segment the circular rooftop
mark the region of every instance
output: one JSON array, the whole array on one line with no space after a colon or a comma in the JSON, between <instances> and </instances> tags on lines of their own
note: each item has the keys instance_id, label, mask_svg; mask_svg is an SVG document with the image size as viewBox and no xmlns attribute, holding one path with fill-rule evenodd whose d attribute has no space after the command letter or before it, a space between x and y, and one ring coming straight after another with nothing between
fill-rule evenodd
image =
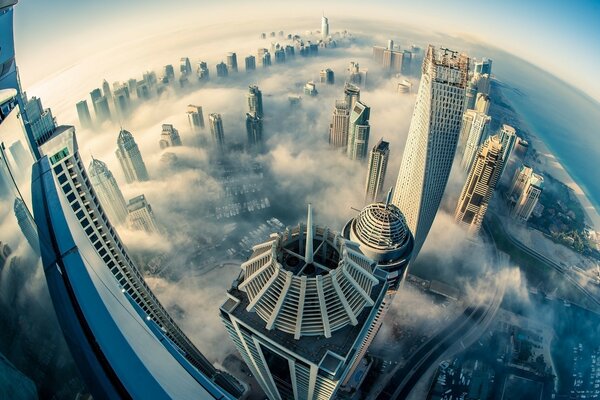
<instances>
[{"instance_id":1,"label":"circular rooftop","mask_svg":"<svg viewBox=\"0 0 600 400\"><path fill-rule=\"evenodd\" d=\"M354 232L361 243L366 244L371 247L382 250L394 249L403 246L409 240L410 232L404 216L397 206L392 204L378 203L374 203L365 207L355 219L354 228Z\"/></svg>"}]
</instances>

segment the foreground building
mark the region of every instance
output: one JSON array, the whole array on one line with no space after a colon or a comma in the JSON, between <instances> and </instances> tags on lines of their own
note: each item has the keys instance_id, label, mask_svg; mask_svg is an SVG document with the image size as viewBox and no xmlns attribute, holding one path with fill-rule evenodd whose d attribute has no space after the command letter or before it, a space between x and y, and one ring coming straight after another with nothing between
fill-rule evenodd
<instances>
[{"instance_id":1,"label":"foreground building","mask_svg":"<svg viewBox=\"0 0 600 400\"><path fill-rule=\"evenodd\" d=\"M394 192L393 203L404 213L409 227L414 236L415 246L413 257L417 256L428 234L440 204L448 180L456 150L462 119L468 75L469 57L447 49L436 50L433 46L429 46L422 68L422 74L415 107L397 181Z\"/></svg>"},{"instance_id":2,"label":"foreground building","mask_svg":"<svg viewBox=\"0 0 600 400\"><path fill-rule=\"evenodd\" d=\"M228 292L228 299L220 308L221 317L233 342L269 399L331 399L344 381L348 380L363 357L376 331L373 327L382 310L382 303L388 287L385 273L376 267L376 263L361 253L356 245L325 227L313 226L310 207L306 226L301 224L284 232L272 234L268 241L254 246L252 256L241 266L242 271Z\"/></svg>"}]
</instances>

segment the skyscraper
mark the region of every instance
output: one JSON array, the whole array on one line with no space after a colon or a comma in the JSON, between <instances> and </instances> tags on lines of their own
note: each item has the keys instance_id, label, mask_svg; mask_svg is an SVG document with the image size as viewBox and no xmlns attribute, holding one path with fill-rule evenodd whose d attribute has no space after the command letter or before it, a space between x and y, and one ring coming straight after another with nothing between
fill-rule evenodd
<instances>
[{"instance_id":1,"label":"skyscraper","mask_svg":"<svg viewBox=\"0 0 600 400\"><path fill-rule=\"evenodd\" d=\"M345 100L336 101L333 113L332 121L330 125L329 136L329 144L335 148L342 148L347 149L348 141L348 134L350 118L350 110L349 106Z\"/></svg>"},{"instance_id":2,"label":"skyscraper","mask_svg":"<svg viewBox=\"0 0 600 400\"><path fill-rule=\"evenodd\" d=\"M130 105L130 98L129 91L127 86L121 86L114 90L113 96L114 102L114 107L116 114L120 121L126 120L129 115Z\"/></svg>"},{"instance_id":3,"label":"skyscraper","mask_svg":"<svg viewBox=\"0 0 600 400\"><path fill-rule=\"evenodd\" d=\"M23 200L19 197L15 197L13 205L13 210L19 227L23 235L27 241L30 246L39 257L40 254L40 245L38 233L28 209Z\"/></svg>"},{"instance_id":4,"label":"skyscraper","mask_svg":"<svg viewBox=\"0 0 600 400\"><path fill-rule=\"evenodd\" d=\"M480 148L469 172L468 177L462 190L455 212L455 221L466 228L471 235L478 234L490 201L500 177L503 163L502 154L502 145L498 136L495 135L488 138Z\"/></svg>"},{"instance_id":5,"label":"skyscraper","mask_svg":"<svg viewBox=\"0 0 600 400\"><path fill-rule=\"evenodd\" d=\"M215 113L211 113L209 116L209 120L213 145L217 147L221 152L224 152L225 148L223 124L221 114Z\"/></svg>"},{"instance_id":6,"label":"skyscraper","mask_svg":"<svg viewBox=\"0 0 600 400\"><path fill-rule=\"evenodd\" d=\"M530 175L521 183L520 181L517 185L522 185L522 190L513 190L513 196L519 195L518 196L511 211L511 216L522 222L526 222L530 217L534 209L538 202L543 190L544 178L541 176L531 171ZM517 171L516 175L519 175L521 171Z\"/></svg>"},{"instance_id":7,"label":"skyscraper","mask_svg":"<svg viewBox=\"0 0 600 400\"><path fill-rule=\"evenodd\" d=\"M503 123L500 133L500 138L502 145L503 149L502 156L504 162L502 167L501 176L505 171L515 147L516 139L517 139L516 130L511 126Z\"/></svg>"},{"instance_id":8,"label":"skyscraper","mask_svg":"<svg viewBox=\"0 0 600 400\"><path fill-rule=\"evenodd\" d=\"M192 70L192 68L190 60L188 57L182 57L180 60L180 71L181 75L186 76L191 74Z\"/></svg>"},{"instance_id":9,"label":"skyscraper","mask_svg":"<svg viewBox=\"0 0 600 400\"><path fill-rule=\"evenodd\" d=\"M117 147L116 154L124 173L127 183L131 183L135 181L145 181L149 180L148 173L140 151L136 143L132 134L128 131L121 129L117 140Z\"/></svg>"},{"instance_id":10,"label":"skyscraper","mask_svg":"<svg viewBox=\"0 0 600 400\"><path fill-rule=\"evenodd\" d=\"M205 81L209 80L210 76L208 66L206 62L202 61L198 63L197 74L199 82L200 81Z\"/></svg>"},{"instance_id":11,"label":"skyscraper","mask_svg":"<svg viewBox=\"0 0 600 400\"><path fill-rule=\"evenodd\" d=\"M329 36L329 27L328 18L323 15L321 21L321 35L323 40L327 39Z\"/></svg>"},{"instance_id":12,"label":"skyscraper","mask_svg":"<svg viewBox=\"0 0 600 400\"><path fill-rule=\"evenodd\" d=\"M340 385L349 378L364 355L376 331L373 326L382 309L382 303L388 286L385 272L376 267L376 263L361 253L357 244L346 240L326 227L313 226L310 208L307 224L288 229L282 233L275 233L265 242L254 247L254 253L241 265L242 271L228 292L228 298L220 308L221 319L240 354L269 399L294 399L325 400L333 398Z\"/></svg>"},{"instance_id":13,"label":"skyscraper","mask_svg":"<svg viewBox=\"0 0 600 400\"><path fill-rule=\"evenodd\" d=\"M96 112L96 117L99 123L110 120L111 119L111 115L108 103L107 97L102 96L94 101L94 108Z\"/></svg>"},{"instance_id":14,"label":"skyscraper","mask_svg":"<svg viewBox=\"0 0 600 400\"><path fill-rule=\"evenodd\" d=\"M106 97L107 101L108 102L112 101L112 95L110 87L110 85L106 79L104 79L102 84L102 88L103 96Z\"/></svg>"},{"instance_id":15,"label":"skyscraper","mask_svg":"<svg viewBox=\"0 0 600 400\"><path fill-rule=\"evenodd\" d=\"M334 72L334 71L328 68L325 69L320 71L320 83L333 84L335 83Z\"/></svg>"},{"instance_id":16,"label":"skyscraper","mask_svg":"<svg viewBox=\"0 0 600 400\"><path fill-rule=\"evenodd\" d=\"M164 76L167 80L169 84L170 84L174 83L175 79L175 74L173 65L169 64L170 65L165 65L163 71ZM191 63L190 65L190 71L191 69Z\"/></svg>"},{"instance_id":17,"label":"skyscraper","mask_svg":"<svg viewBox=\"0 0 600 400\"><path fill-rule=\"evenodd\" d=\"M370 108L358 100L354 105L350 112L350 118L347 151L347 156L353 160L366 160L368 153L368 146L370 131L369 119L370 115Z\"/></svg>"},{"instance_id":18,"label":"skyscraper","mask_svg":"<svg viewBox=\"0 0 600 400\"><path fill-rule=\"evenodd\" d=\"M227 54L227 56L226 61L228 70L233 73L238 73L237 56L235 52L231 52Z\"/></svg>"},{"instance_id":19,"label":"skyscraper","mask_svg":"<svg viewBox=\"0 0 600 400\"><path fill-rule=\"evenodd\" d=\"M492 60L487 58L483 58L480 60L474 60L474 73L481 74L487 74L491 75L492 65Z\"/></svg>"},{"instance_id":20,"label":"skyscraper","mask_svg":"<svg viewBox=\"0 0 600 400\"><path fill-rule=\"evenodd\" d=\"M228 75L228 69L227 65L223 62L221 62L216 65L216 69L217 77L227 77Z\"/></svg>"},{"instance_id":21,"label":"skyscraper","mask_svg":"<svg viewBox=\"0 0 600 400\"><path fill-rule=\"evenodd\" d=\"M92 127L92 121L88 105L86 100L81 100L83 101L79 101L76 105L77 112L80 124L81 124L82 128L87 129Z\"/></svg>"},{"instance_id":22,"label":"skyscraper","mask_svg":"<svg viewBox=\"0 0 600 400\"><path fill-rule=\"evenodd\" d=\"M490 105L490 96L484 93L478 93L476 97L475 108L476 111L486 114L488 114L489 109Z\"/></svg>"},{"instance_id":23,"label":"skyscraper","mask_svg":"<svg viewBox=\"0 0 600 400\"><path fill-rule=\"evenodd\" d=\"M148 233L158 233L159 231L151 205L147 201L144 195L142 194L130 200L127 205L127 221L130 229L135 230L142 230Z\"/></svg>"},{"instance_id":24,"label":"skyscraper","mask_svg":"<svg viewBox=\"0 0 600 400\"><path fill-rule=\"evenodd\" d=\"M360 101L360 88L350 83L346 82L344 88L344 92L345 100L348 105L349 109L350 110L354 109L354 104L358 101Z\"/></svg>"},{"instance_id":25,"label":"skyscraper","mask_svg":"<svg viewBox=\"0 0 600 400\"><path fill-rule=\"evenodd\" d=\"M262 93L260 89L259 89L257 85L250 85L247 95L246 94L247 99L248 109L250 113L254 113L257 116L261 118L264 116L263 111Z\"/></svg>"},{"instance_id":26,"label":"skyscraper","mask_svg":"<svg viewBox=\"0 0 600 400\"><path fill-rule=\"evenodd\" d=\"M168 147L179 146L183 145L178 131L172 124L163 124L162 127L161 138L159 142L160 148L164 149Z\"/></svg>"},{"instance_id":27,"label":"skyscraper","mask_svg":"<svg viewBox=\"0 0 600 400\"><path fill-rule=\"evenodd\" d=\"M263 126L262 119L254 113L246 113L246 126L248 142L248 146L255 149L260 150L262 144Z\"/></svg>"},{"instance_id":28,"label":"skyscraper","mask_svg":"<svg viewBox=\"0 0 600 400\"><path fill-rule=\"evenodd\" d=\"M203 111L201 106L192 105L190 104L187 109L187 115L191 130L195 133L198 133L200 129L202 129L205 127L203 115Z\"/></svg>"},{"instance_id":29,"label":"skyscraper","mask_svg":"<svg viewBox=\"0 0 600 400\"><path fill-rule=\"evenodd\" d=\"M422 68L422 76L408 136L394 193L393 203L401 209L415 238L415 248L412 256L417 256L431 227L441 201L451 169L460 130L465 97L465 89L467 84L469 59L466 55L457 53L447 49L436 50L433 46L429 46Z\"/></svg>"},{"instance_id":30,"label":"skyscraper","mask_svg":"<svg viewBox=\"0 0 600 400\"><path fill-rule=\"evenodd\" d=\"M116 225L124 224L127 216L127 212L125 200L121 191L112 173L104 162L93 158L88 169L89 173L90 181L99 200L107 214L110 221Z\"/></svg>"},{"instance_id":31,"label":"skyscraper","mask_svg":"<svg viewBox=\"0 0 600 400\"><path fill-rule=\"evenodd\" d=\"M316 84L312 81L310 81L306 83L304 87L304 94L313 97L318 95L318 92L316 88Z\"/></svg>"},{"instance_id":32,"label":"skyscraper","mask_svg":"<svg viewBox=\"0 0 600 400\"><path fill-rule=\"evenodd\" d=\"M269 52L268 51L262 55L262 66L266 68L267 67L271 66L272 62L271 61L271 56Z\"/></svg>"},{"instance_id":33,"label":"skyscraper","mask_svg":"<svg viewBox=\"0 0 600 400\"><path fill-rule=\"evenodd\" d=\"M26 99L26 95L24 92L23 96L25 104L24 107L24 113L27 118L27 122L36 143L40 143L51 135L56 126L55 118L53 116L51 109L48 108L44 109L41 100L35 96L30 99Z\"/></svg>"},{"instance_id":34,"label":"skyscraper","mask_svg":"<svg viewBox=\"0 0 600 400\"><path fill-rule=\"evenodd\" d=\"M466 110L465 115L470 115L469 119L471 120L470 129L467 138L463 155L461 162L461 166L467 173L471 168L472 163L476 156L480 146L487 136L487 130L491 119L488 115L472 110Z\"/></svg>"},{"instance_id":35,"label":"skyscraper","mask_svg":"<svg viewBox=\"0 0 600 400\"><path fill-rule=\"evenodd\" d=\"M255 57L252 55L245 57L245 68L246 72L253 71L256 69L256 57Z\"/></svg>"},{"instance_id":36,"label":"skyscraper","mask_svg":"<svg viewBox=\"0 0 600 400\"><path fill-rule=\"evenodd\" d=\"M393 45L393 40L388 40L388 47L378 46L373 46L373 57L383 68L389 72L397 73L401 72L402 68L402 64L404 53L399 50L394 50Z\"/></svg>"},{"instance_id":37,"label":"skyscraper","mask_svg":"<svg viewBox=\"0 0 600 400\"><path fill-rule=\"evenodd\" d=\"M371 150L369 156L365 194L365 201L367 204L376 202L383 189L389 156L389 143L381 139Z\"/></svg>"}]
</instances>

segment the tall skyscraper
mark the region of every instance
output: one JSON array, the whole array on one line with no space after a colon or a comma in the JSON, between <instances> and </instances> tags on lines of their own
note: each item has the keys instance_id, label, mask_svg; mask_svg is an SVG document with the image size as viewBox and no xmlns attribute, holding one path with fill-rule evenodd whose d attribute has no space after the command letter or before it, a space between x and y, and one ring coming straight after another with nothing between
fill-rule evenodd
<instances>
[{"instance_id":1,"label":"tall skyscraper","mask_svg":"<svg viewBox=\"0 0 600 400\"><path fill-rule=\"evenodd\" d=\"M178 130L171 124L163 124L162 127L161 138L159 142L160 148L164 149L168 147L178 146L182 146L182 142Z\"/></svg>"},{"instance_id":2,"label":"tall skyscraper","mask_svg":"<svg viewBox=\"0 0 600 400\"><path fill-rule=\"evenodd\" d=\"M250 113L253 113L260 118L264 117L263 110L262 93L260 89L259 89L257 85L250 85L247 95L246 94L247 99L248 109Z\"/></svg>"},{"instance_id":3,"label":"tall skyscraper","mask_svg":"<svg viewBox=\"0 0 600 400\"><path fill-rule=\"evenodd\" d=\"M175 74L173 65L169 64L170 65L165 65L163 71L164 76L167 80L168 83L171 84L175 82ZM191 69L191 63L190 65L190 71Z\"/></svg>"},{"instance_id":4,"label":"tall skyscraper","mask_svg":"<svg viewBox=\"0 0 600 400\"><path fill-rule=\"evenodd\" d=\"M111 119L111 115L108 103L108 99L104 96L102 96L94 101L94 108L96 112L96 117L99 123L110 120Z\"/></svg>"},{"instance_id":5,"label":"tall skyscraper","mask_svg":"<svg viewBox=\"0 0 600 400\"><path fill-rule=\"evenodd\" d=\"M102 88L103 96L106 97L108 103L112 101L112 95L110 87L110 85L106 79L104 79L102 84Z\"/></svg>"},{"instance_id":6,"label":"tall skyscraper","mask_svg":"<svg viewBox=\"0 0 600 400\"><path fill-rule=\"evenodd\" d=\"M503 123L500 133L500 139L503 147L503 151L502 156L504 162L502 167L501 176L505 171L515 147L515 144L517 139L516 130L511 126Z\"/></svg>"},{"instance_id":7,"label":"tall skyscraper","mask_svg":"<svg viewBox=\"0 0 600 400\"><path fill-rule=\"evenodd\" d=\"M350 159L357 160L366 160L368 153L368 146L370 131L369 119L370 115L370 108L358 100L354 105L350 112L350 118L348 139L347 154Z\"/></svg>"},{"instance_id":8,"label":"tall skyscraper","mask_svg":"<svg viewBox=\"0 0 600 400\"><path fill-rule=\"evenodd\" d=\"M486 114L488 114L490 105L490 96L484 93L478 93L476 97L475 108L476 111Z\"/></svg>"},{"instance_id":9,"label":"tall skyscraper","mask_svg":"<svg viewBox=\"0 0 600 400\"><path fill-rule=\"evenodd\" d=\"M433 46L429 46L422 68L422 76L408 136L394 193L393 203L403 212L415 239L414 258L418 255L430 229L441 201L451 169L461 126L468 72L469 59L466 55L457 53L447 49L436 50Z\"/></svg>"},{"instance_id":10,"label":"tall skyscraper","mask_svg":"<svg viewBox=\"0 0 600 400\"><path fill-rule=\"evenodd\" d=\"M455 212L455 221L466 228L471 235L478 234L490 201L500 177L503 163L502 154L502 145L498 136L495 135L488 138L480 148L469 172L468 177L462 190Z\"/></svg>"},{"instance_id":11,"label":"tall skyscraper","mask_svg":"<svg viewBox=\"0 0 600 400\"><path fill-rule=\"evenodd\" d=\"M217 77L227 77L228 75L228 69L227 65L223 62L221 62L216 65L216 69Z\"/></svg>"},{"instance_id":12,"label":"tall skyscraper","mask_svg":"<svg viewBox=\"0 0 600 400\"><path fill-rule=\"evenodd\" d=\"M36 143L40 143L47 139L52 133L56 126L56 122L51 110L48 108L44 108L40 99L35 96L28 100L25 93L23 93L24 109L23 109L27 119L27 124L28 124L34 139Z\"/></svg>"},{"instance_id":13,"label":"tall skyscraper","mask_svg":"<svg viewBox=\"0 0 600 400\"><path fill-rule=\"evenodd\" d=\"M245 57L245 68L246 72L253 71L256 69L256 57L255 57L252 55Z\"/></svg>"},{"instance_id":14,"label":"tall skyscraper","mask_svg":"<svg viewBox=\"0 0 600 400\"><path fill-rule=\"evenodd\" d=\"M182 57L180 60L180 71L181 75L186 76L191 74L192 72L192 68L190 60L188 57Z\"/></svg>"},{"instance_id":15,"label":"tall skyscraper","mask_svg":"<svg viewBox=\"0 0 600 400\"><path fill-rule=\"evenodd\" d=\"M335 83L334 72L334 71L328 68L327 68L320 71L320 83L324 83L329 84L331 85Z\"/></svg>"},{"instance_id":16,"label":"tall skyscraper","mask_svg":"<svg viewBox=\"0 0 600 400\"><path fill-rule=\"evenodd\" d=\"M323 15L321 21L321 35L323 40L327 39L329 36L329 27L328 18Z\"/></svg>"},{"instance_id":17,"label":"tall skyscraper","mask_svg":"<svg viewBox=\"0 0 600 400\"><path fill-rule=\"evenodd\" d=\"M350 83L346 82L344 88L344 92L345 100L348 105L349 109L350 110L354 109L354 104L358 101L360 101L360 88Z\"/></svg>"},{"instance_id":18,"label":"tall skyscraper","mask_svg":"<svg viewBox=\"0 0 600 400\"><path fill-rule=\"evenodd\" d=\"M198 63L197 74L199 82L200 81L205 81L209 80L210 76L208 66L206 62L202 61Z\"/></svg>"},{"instance_id":19,"label":"tall skyscraper","mask_svg":"<svg viewBox=\"0 0 600 400\"><path fill-rule=\"evenodd\" d=\"M271 56L269 52L268 51L262 55L262 66L266 68L267 67L271 66L272 62L271 61Z\"/></svg>"},{"instance_id":20,"label":"tall skyscraper","mask_svg":"<svg viewBox=\"0 0 600 400\"><path fill-rule=\"evenodd\" d=\"M262 118L258 116L254 113L246 113L246 128L247 132L248 144L249 148L253 148L259 150L262 145L263 127Z\"/></svg>"},{"instance_id":21,"label":"tall skyscraper","mask_svg":"<svg viewBox=\"0 0 600 400\"><path fill-rule=\"evenodd\" d=\"M515 173L516 182L513 183L512 197L515 201L511 211L511 216L522 222L526 222L530 217L534 209L538 202L543 190L544 178L530 170L529 175L524 177L520 174L528 172L520 170Z\"/></svg>"},{"instance_id":22,"label":"tall skyscraper","mask_svg":"<svg viewBox=\"0 0 600 400\"><path fill-rule=\"evenodd\" d=\"M201 106L192 105L190 104L187 109L187 115L191 130L195 133L198 133L201 128L202 130L205 126L203 115L203 111Z\"/></svg>"},{"instance_id":23,"label":"tall skyscraper","mask_svg":"<svg viewBox=\"0 0 600 400\"><path fill-rule=\"evenodd\" d=\"M383 68L389 72L400 73L402 69L402 65L404 53L399 50L394 50L393 45L393 40L388 40L388 47L378 46L373 46L373 57Z\"/></svg>"},{"instance_id":24,"label":"tall skyscraper","mask_svg":"<svg viewBox=\"0 0 600 400\"><path fill-rule=\"evenodd\" d=\"M13 204L13 210L19 227L23 235L27 241L30 246L39 257L40 254L40 245L38 233L33 220L28 209L24 202L20 197L16 197Z\"/></svg>"},{"instance_id":25,"label":"tall skyscraper","mask_svg":"<svg viewBox=\"0 0 600 400\"><path fill-rule=\"evenodd\" d=\"M129 91L127 86L120 86L114 90L113 94L114 104L114 108L116 112L116 116L122 121L128 118L130 109L130 98Z\"/></svg>"},{"instance_id":26,"label":"tall skyscraper","mask_svg":"<svg viewBox=\"0 0 600 400\"><path fill-rule=\"evenodd\" d=\"M127 212L125 200L121 191L112 173L104 162L93 158L88 169L89 173L90 181L99 200L107 214L110 221L116 225L124 224L127 216Z\"/></svg>"},{"instance_id":27,"label":"tall skyscraper","mask_svg":"<svg viewBox=\"0 0 600 400\"><path fill-rule=\"evenodd\" d=\"M91 128L92 126L92 121L91 116L88 105L86 100L81 100L83 101L79 101L76 105L77 112L80 124L81 124L82 128L87 129Z\"/></svg>"},{"instance_id":28,"label":"tall skyscraper","mask_svg":"<svg viewBox=\"0 0 600 400\"><path fill-rule=\"evenodd\" d=\"M227 54L226 62L228 70L233 73L238 73L237 56L235 52L231 52Z\"/></svg>"},{"instance_id":29,"label":"tall skyscraper","mask_svg":"<svg viewBox=\"0 0 600 400\"><path fill-rule=\"evenodd\" d=\"M363 357L376 331L373 326L382 309L383 300L387 290L386 273L376 267L376 263L361 253L357 244L346 240L326 227L313 226L310 208L307 224L288 229L284 232L272 234L267 241L254 247L254 252L242 266L242 272L228 292L228 298L220 308L221 319L240 354L269 399L332 399L342 383L348 380Z\"/></svg>"},{"instance_id":30,"label":"tall skyscraper","mask_svg":"<svg viewBox=\"0 0 600 400\"><path fill-rule=\"evenodd\" d=\"M390 150L389 149L389 143L381 139L371 150L369 156L365 194L365 201L367 204L376 202L382 191L385 179Z\"/></svg>"},{"instance_id":31,"label":"tall skyscraper","mask_svg":"<svg viewBox=\"0 0 600 400\"><path fill-rule=\"evenodd\" d=\"M116 154L124 173L127 183L131 183L135 181L145 181L149 180L148 173L139 148L136 143L132 134L128 131L121 129L117 140L117 147Z\"/></svg>"},{"instance_id":32,"label":"tall skyscraper","mask_svg":"<svg viewBox=\"0 0 600 400\"><path fill-rule=\"evenodd\" d=\"M533 169L527 165L523 164L518 168L513 177L508 191L506 194L508 200L511 208L516 204L516 202L525 188L529 180L533 174Z\"/></svg>"},{"instance_id":33,"label":"tall skyscraper","mask_svg":"<svg viewBox=\"0 0 600 400\"><path fill-rule=\"evenodd\" d=\"M127 205L127 221L130 229L135 230L142 230L148 233L157 233L160 231L156 222L154 214L151 206L147 201L144 195L142 194L130 200Z\"/></svg>"},{"instance_id":34,"label":"tall skyscraper","mask_svg":"<svg viewBox=\"0 0 600 400\"><path fill-rule=\"evenodd\" d=\"M481 74L486 74L491 75L492 65L492 60L487 58L483 58L480 60L474 60L474 73Z\"/></svg>"},{"instance_id":35,"label":"tall skyscraper","mask_svg":"<svg viewBox=\"0 0 600 400\"><path fill-rule=\"evenodd\" d=\"M342 148L347 149L348 141L348 134L350 119L350 107L344 99L340 101L336 101L333 113L332 121L330 125L329 136L329 144L335 148Z\"/></svg>"},{"instance_id":36,"label":"tall skyscraper","mask_svg":"<svg viewBox=\"0 0 600 400\"><path fill-rule=\"evenodd\" d=\"M209 120L213 145L217 147L223 153L225 149L224 132L223 125L221 114L215 113L211 113L209 116Z\"/></svg>"},{"instance_id":37,"label":"tall skyscraper","mask_svg":"<svg viewBox=\"0 0 600 400\"><path fill-rule=\"evenodd\" d=\"M463 155L461 162L461 166L467 173L471 168L471 166L476 156L480 146L486 138L489 125L491 119L488 115L472 110L466 110L465 115L470 115L469 119L472 121L470 125L470 130L468 134Z\"/></svg>"}]
</instances>

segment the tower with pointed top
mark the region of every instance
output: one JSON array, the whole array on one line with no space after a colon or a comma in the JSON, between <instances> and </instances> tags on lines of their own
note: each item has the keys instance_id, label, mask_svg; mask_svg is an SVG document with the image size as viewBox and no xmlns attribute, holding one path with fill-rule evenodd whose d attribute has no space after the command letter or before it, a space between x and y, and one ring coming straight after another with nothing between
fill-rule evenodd
<instances>
[{"instance_id":1,"label":"tower with pointed top","mask_svg":"<svg viewBox=\"0 0 600 400\"><path fill-rule=\"evenodd\" d=\"M133 135L128 131L121 128L117 141L117 145L116 156L123 170L127 183L131 183L137 181L148 181L149 179L148 173L139 148L134 139Z\"/></svg>"},{"instance_id":2,"label":"tower with pointed top","mask_svg":"<svg viewBox=\"0 0 600 400\"><path fill-rule=\"evenodd\" d=\"M125 200L121 191L112 173L109 169L106 163L92 157L92 160L88 169L90 180L99 200L107 214L110 221L115 225L126 223L127 212Z\"/></svg>"}]
</instances>

